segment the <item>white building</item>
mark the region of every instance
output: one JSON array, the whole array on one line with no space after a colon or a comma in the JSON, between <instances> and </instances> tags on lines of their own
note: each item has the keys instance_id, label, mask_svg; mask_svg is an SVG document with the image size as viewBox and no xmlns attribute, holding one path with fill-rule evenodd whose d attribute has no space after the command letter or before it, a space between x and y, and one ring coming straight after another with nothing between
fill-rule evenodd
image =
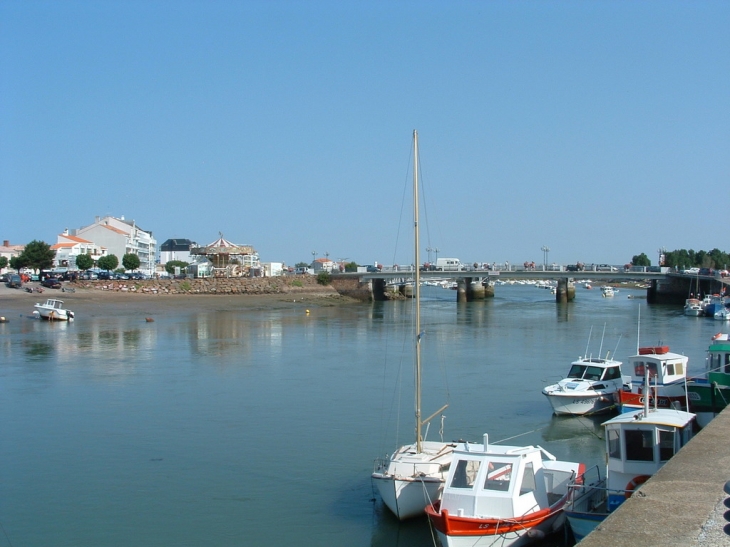
<instances>
[{"instance_id":1,"label":"white building","mask_svg":"<svg viewBox=\"0 0 730 547\"><path fill-rule=\"evenodd\" d=\"M6 257L9 263L11 259L17 257L23 252L25 245L11 245L9 240L4 240L2 245L0 247L0 257ZM5 273L8 271L8 267L0 269L0 273Z\"/></svg>"},{"instance_id":2,"label":"white building","mask_svg":"<svg viewBox=\"0 0 730 547\"><path fill-rule=\"evenodd\" d=\"M191 257L190 249L197 246L197 244L188 239L169 239L160 245L160 264L163 265L170 261L181 261L189 263L194 261Z\"/></svg>"},{"instance_id":3,"label":"white building","mask_svg":"<svg viewBox=\"0 0 730 547\"><path fill-rule=\"evenodd\" d=\"M108 216L103 218L97 217L93 224L72 231L71 235L87 240L107 250L107 255L114 254L119 260L121 265L124 254L135 254L139 257L140 263L139 271L153 276L155 270L155 261L157 250L157 242L151 232L143 230L136 225L135 221L126 221L124 217L118 218Z\"/></svg>"},{"instance_id":4,"label":"white building","mask_svg":"<svg viewBox=\"0 0 730 547\"><path fill-rule=\"evenodd\" d=\"M76 236L70 235L67 228L63 233L57 236L57 243L51 246L51 250L55 251L54 269L63 268L73 271L78 270L76 263L76 257L83 254L89 254L95 263L98 259L107 254L107 249L99 246L92 242Z\"/></svg>"}]
</instances>

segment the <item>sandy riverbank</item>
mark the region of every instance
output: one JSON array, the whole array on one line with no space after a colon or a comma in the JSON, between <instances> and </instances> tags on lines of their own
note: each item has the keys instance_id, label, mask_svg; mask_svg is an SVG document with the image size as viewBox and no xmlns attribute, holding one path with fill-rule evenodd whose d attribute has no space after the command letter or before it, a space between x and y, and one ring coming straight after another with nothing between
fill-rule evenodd
<instances>
[{"instance_id":1,"label":"sandy riverbank","mask_svg":"<svg viewBox=\"0 0 730 547\"><path fill-rule=\"evenodd\" d=\"M32 315L34 303L43 302L48 298L57 298L63 300L66 308L73 310L78 316L86 314L95 316L111 313L129 315L138 314L145 317L153 317L157 314L178 310L209 311L224 311L244 309L265 309L300 308L361 304L358 300L339 295L332 287L303 288L296 292L269 294L242 294L222 295L200 294L142 294L86 288L76 288L74 292L63 292L59 290L45 289L43 293L30 293L22 289L9 289L4 284L0 286L0 315L9 319L23 315ZM38 283L29 283L29 287L38 286Z\"/></svg>"}]
</instances>

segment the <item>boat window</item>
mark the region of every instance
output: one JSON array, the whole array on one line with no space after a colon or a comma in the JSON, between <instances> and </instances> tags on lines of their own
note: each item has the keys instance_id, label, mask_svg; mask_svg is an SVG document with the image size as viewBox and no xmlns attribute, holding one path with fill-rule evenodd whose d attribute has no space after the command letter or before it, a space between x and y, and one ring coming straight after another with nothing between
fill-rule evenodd
<instances>
[{"instance_id":1,"label":"boat window","mask_svg":"<svg viewBox=\"0 0 730 547\"><path fill-rule=\"evenodd\" d=\"M674 364L670 363L667 363L665 369L665 375L674 375Z\"/></svg>"},{"instance_id":2,"label":"boat window","mask_svg":"<svg viewBox=\"0 0 730 547\"><path fill-rule=\"evenodd\" d=\"M657 367L656 363L649 362L648 364L647 362L647 366L649 370L649 377L651 378L656 376L657 374Z\"/></svg>"},{"instance_id":3,"label":"boat window","mask_svg":"<svg viewBox=\"0 0 730 547\"><path fill-rule=\"evenodd\" d=\"M588 367L585 375L585 379L590 380L599 380L601 375L601 368L597 367Z\"/></svg>"},{"instance_id":4,"label":"boat window","mask_svg":"<svg viewBox=\"0 0 730 547\"><path fill-rule=\"evenodd\" d=\"M585 371L586 367L581 365L572 365L568 375L569 378L582 378L583 374Z\"/></svg>"},{"instance_id":5,"label":"boat window","mask_svg":"<svg viewBox=\"0 0 730 547\"><path fill-rule=\"evenodd\" d=\"M639 377L643 377L645 373L645 365L643 361L639 361L635 363L634 368L634 372L635 376Z\"/></svg>"},{"instance_id":6,"label":"boat window","mask_svg":"<svg viewBox=\"0 0 730 547\"><path fill-rule=\"evenodd\" d=\"M451 484L451 487L456 488L472 488L476 479L481 461L473 460L460 460L457 465Z\"/></svg>"},{"instance_id":7,"label":"boat window","mask_svg":"<svg viewBox=\"0 0 730 547\"><path fill-rule=\"evenodd\" d=\"M619 430L615 429L610 429L607 431L608 453L610 458L621 459L621 451Z\"/></svg>"},{"instance_id":8,"label":"boat window","mask_svg":"<svg viewBox=\"0 0 730 547\"><path fill-rule=\"evenodd\" d=\"M520 495L523 495L535 491L535 478L534 471L532 462L525 465L525 470L523 476L522 483L520 489Z\"/></svg>"},{"instance_id":9,"label":"boat window","mask_svg":"<svg viewBox=\"0 0 730 547\"><path fill-rule=\"evenodd\" d=\"M508 491L512 473L512 464L510 463L491 461L489 465L487 476L483 489L499 491Z\"/></svg>"},{"instance_id":10,"label":"boat window","mask_svg":"<svg viewBox=\"0 0 730 547\"><path fill-rule=\"evenodd\" d=\"M638 429L636 430L625 430L625 434L626 456L627 460L638 461L654 461L653 446L653 432L649 430L644 430Z\"/></svg>"},{"instance_id":11,"label":"boat window","mask_svg":"<svg viewBox=\"0 0 730 547\"><path fill-rule=\"evenodd\" d=\"M622 376L618 367L610 367L605 370L604 379L607 380L618 379Z\"/></svg>"},{"instance_id":12,"label":"boat window","mask_svg":"<svg viewBox=\"0 0 730 547\"><path fill-rule=\"evenodd\" d=\"M669 460L674 455L675 437L675 430L658 429L658 440L660 456L660 461L665 462Z\"/></svg>"},{"instance_id":13,"label":"boat window","mask_svg":"<svg viewBox=\"0 0 730 547\"><path fill-rule=\"evenodd\" d=\"M681 362L679 362L675 364L675 374L683 375L684 373L683 367L683 363Z\"/></svg>"}]
</instances>

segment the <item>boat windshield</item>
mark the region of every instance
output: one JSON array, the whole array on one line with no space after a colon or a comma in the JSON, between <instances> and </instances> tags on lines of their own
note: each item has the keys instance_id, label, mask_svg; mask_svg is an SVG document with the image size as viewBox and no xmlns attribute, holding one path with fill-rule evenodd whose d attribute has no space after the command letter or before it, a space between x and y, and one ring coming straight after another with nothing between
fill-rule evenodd
<instances>
[{"instance_id":1,"label":"boat windshield","mask_svg":"<svg viewBox=\"0 0 730 547\"><path fill-rule=\"evenodd\" d=\"M487 474L484 485L484 490L508 491L510 482L512 475L512 463L506 462L490 461Z\"/></svg>"},{"instance_id":2,"label":"boat windshield","mask_svg":"<svg viewBox=\"0 0 730 547\"><path fill-rule=\"evenodd\" d=\"M574 378L579 379L583 377L583 373L585 372L586 366L574 364L571 368L568 375L568 378Z\"/></svg>"},{"instance_id":3,"label":"boat windshield","mask_svg":"<svg viewBox=\"0 0 730 547\"><path fill-rule=\"evenodd\" d=\"M458 461L450 486L454 488L461 488L470 489L473 487L476 480L481 462L478 460L471 460L463 459Z\"/></svg>"}]
</instances>

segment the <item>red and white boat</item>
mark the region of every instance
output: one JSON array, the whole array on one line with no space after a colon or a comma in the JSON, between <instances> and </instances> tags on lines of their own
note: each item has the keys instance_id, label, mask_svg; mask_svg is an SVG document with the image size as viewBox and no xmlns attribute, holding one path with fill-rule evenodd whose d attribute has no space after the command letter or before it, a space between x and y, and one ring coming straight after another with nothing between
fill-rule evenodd
<instances>
[{"instance_id":1,"label":"red and white boat","mask_svg":"<svg viewBox=\"0 0 730 547\"><path fill-rule=\"evenodd\" d=\"M646 393L650 396L649 405L653 408L671 408L687 411L686 377L688 360L687 356L670 352L669 346L653 346L651 347L640 347L637 354L628 358L628 368L632 371L631 391L619 391L619 404L621 413L644 408L644 400ZM645 384L645 376L648 371L649 390Z\"/></svg>"},{"instance_id":2,"label":"red and white boat","mask_svg":"<svg viewBox=\"0 0 730 547\"><path fill-rule=\"evenodd\" d=\"M563 508L567 500L571 481L579 480L585 470L584 464L560 461L539 446L516 446L490 445L485 434L483 444L462 443L454 450L453 459L441 499L426 507L427 516L435 529L443 547L514 546L524 545L560 529L564 522Z\"/></svg>"}]
</instances>

